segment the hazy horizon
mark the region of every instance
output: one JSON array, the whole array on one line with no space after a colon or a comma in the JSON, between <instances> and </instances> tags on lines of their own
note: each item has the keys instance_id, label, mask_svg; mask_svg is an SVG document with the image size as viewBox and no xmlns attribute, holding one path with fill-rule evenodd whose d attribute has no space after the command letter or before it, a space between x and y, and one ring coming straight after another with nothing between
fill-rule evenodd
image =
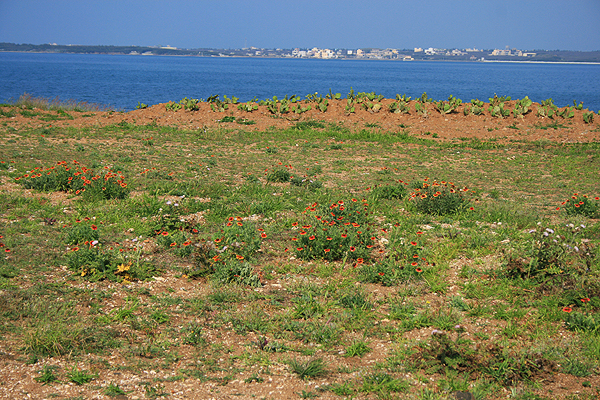
<instances>
[{"instance_id":1,"label":"hazy horizon","mask_svg":"<svg viewBox=\"0 0 600 400\"><path fill-rule=\"evenodd\" d=\"M39 44L55 43L63 45L166 46L191 49L198 48L232 49L249 47L266 48L331 48L335 49L378 48L410 49L416 47L452 48L502 49L506 47L530 50L600 51L600 0L587 0L566 3L558 0L505 1L497 2L487 0L455 2L433 0L423 3L390 0L370 2L346 0L287 2L268 0L257 2L234 0L211 1L171 0L109 0L100 2L88 0L62 0L51 2L36 0L0 1L0 42Z\"/></svg>"}]
</instances>

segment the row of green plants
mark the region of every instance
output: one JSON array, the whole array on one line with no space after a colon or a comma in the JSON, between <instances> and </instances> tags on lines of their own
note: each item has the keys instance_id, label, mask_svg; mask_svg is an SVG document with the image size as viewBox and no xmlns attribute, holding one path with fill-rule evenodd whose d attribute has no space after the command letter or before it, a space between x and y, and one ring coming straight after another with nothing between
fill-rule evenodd
<instances>
[{"instance_id":1,"label":"row of green plants","mask_svg":"<svg viewBox=\"0 0 600 400\"><path fill-rule=\"evenodd\" d=\"M414 112L425 117L432 109L443 115L457 112L462 104L463 115L483 115L487 112L491 117L504 118L508 117L512 114L516 118L522 117L532 111L533 102L527 97L513 101L512 109L507 103L512 100L510 96L495 96L490 98L487 108L484 102L478 99L473 99L468 103L463 104L462 100L450 95L447 100L434 101L425 93L414 102ZM273 115L292 114L301 114L314 108L322 112L326 112L331 100L341 100L342 94L331 92L323 97L317 93L309 94L303 99L299 96L295 95L279 98L275 96L271 99L261 100L253 99L244 103L240 103L238 98L224 96L222 101L218 95L210 96L206 101L214 112L223 112L228 110L231 105L237 105L238 109L247 112L255 112L259 106L266 106L268 111ZM377 113L386 108L389 112L399 114L409 114L411 110L411 97L398 94L393 102L384 107L381 101L385 98L381 94L361 92L356 93L351 89L346 98L345 112L352 115L359 107L371 113ZM583 108L583 102L577 103L574 99L572 107L558 108L551 98L541 102L536 111L536 116L553 119L557 117L564 119L570 119L574 118L576 110L583 111L582 118L585 123L592 123L596 114L592 111ZM165 105L167 110L176 111L182 109L190 111L198 111L198 104L205 100L185 98L177 103L170 102ZM139 103L137 108L144 108L148 105Z\"/></svg>"}]
</instances>

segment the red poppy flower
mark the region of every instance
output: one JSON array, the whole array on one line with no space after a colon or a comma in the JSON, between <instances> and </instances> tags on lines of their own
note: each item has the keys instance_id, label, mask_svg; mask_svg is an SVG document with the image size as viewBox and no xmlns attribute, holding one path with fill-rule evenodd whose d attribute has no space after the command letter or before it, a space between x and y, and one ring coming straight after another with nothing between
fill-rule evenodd
<instances>
[{"instance_id":1,"label":"red poppy flower","mask_svg":"<svg viewBox=\"0 0 600 400\"><path fill-rule=\"evenodd\" d=\"M313 236L312 234L309 238L309 240L314 240L315 238L314 234Z\"/></svg>"},{"instance_id":2,"label":"red poppy flower","mask_svg":"<svg viewBox=\"0 0 600 400\"><path fill-rule=\"evenodd\" d=\"M419 264L416 262L412 262L411 264L412 266L416 266Z\"/></svg>"},{"instance_id":3,"label":"red poppy flower","mask_svg":"<svg viewBox=\"0 0 600 400\"><path fill-rule=\"evenodd\" d=\"M263 232L262 231L261 236L262 238L266 238L267 236L267 234Z\"/></svg>"},{"instance_id":4,"label":"red poppy flower","mask_svg":"<svg viewBox=\"0 0 600 400\"><path fill-rule=\"evenodd\" d=\"M421 268L417 268L414 270L418 273L421 273L422 271L422 269Z\"/></svg>"},{"instance_id":5,"label":"red poppy flower","mask_svg":"<svg viewBox=\"0 0 600 400\"><path fill-rule=\"evenodd\" d=\"M329 251L330 253L330 249L324 249L324 252L328 253Z\"/></svg>"},{"instance_id":6,"label":"red poppy flower","mask_svg":"<svg viewBox=\"0 0 600 400\"><path fill-rule=\"evenodd\" d=\"M409 243L414 246L418 245L417 244L416 242L412 241Z\"/></svg>"},{"instance_id":7,"label":"red poppy flower","mask_svg":"<svg viewBox=\"0 0 600 400\"><path fill-rule=\"evenodd\" d=\"M350 249L351 252L353 252L357 249L353 246L351 246Z\"/></svg>"},{"instance_id":8,"label":"red poppy flower","mask_svg":"<svg viewBox=\"0 0 600 400\"><path fill-rule=\"evenodd\" d=\"M302 231L301 230L300 235L305 235L308 233L306 231Z\"/></svg>"},{"instance_id":9,"label":"red poppy flower","mask_svg":"<svg viewBox=\"0 0 600 400\"><path fill-rule=\"evenodd\" d=\"M304 249L302 247L298 247L297 250L297 251L301 251Z\"/></svg>"},{"instance_id":10,"label":"red poppy flower","mask_svg":"<svg viewBox=\"0 0 600 400\"><path fill-rule=\"evenodd\" d=\"M219 243L223 240L220 238L218 238L214 240L215 243Z\"/></svg>"},{"instance_id":11,"label":"red poppy flower","mask_svg":"<svg viewBox=\"0 0 600 400\"><path fill-rule=\"evenodd\" d=\"M581 301L585 303L590 301L590 298L582 298Z\"/></svg>"},{"instance_id":12,"label":"red poppy flower","mask_svg":"<svg viewBox=\"0 0 600 400\"><path fill-rule=\"evenodd\" d=\"M161 235L166 236L170 235L169 234L167 231L163 231L161 234Z\"/></svg>"},{"instance_id":13,"label":"red poppy flower","mask_svg":"<svg viewBox=\"0 0 600 400\"><path fill-rule=\"evenodd\" d=\"M243 226L243 223L241 222L237 222L238 227L239 226Z\"/></svg>"},{"instance_id":14,"label":"red poppy flower","mask_svg":"<svg viewBox=\"0 0 600 400\"><path fill-rule=\"evenodd\" d=\"M290 240L295 241L299 240L297 239L299 238L294 237Z\"/></svg>"},{"instance_id":15,"label":"red poppy flower","mask_svg":"<svg viewBox=\"0 0 600 400\"><path fill-rule=\"evenodd\" d=\"M346 234L342 234L341 237L343 238L347 238L347 235Z\"/></svg>"},{"instance_id":16,"label":"red poppy flower","mask_svg":"<svg viewBox=\"0 0 600 400\"><path fill-rule=\"evenodd\" d=\"M570 307L563 307L562 310L563 312L570 313L572 310L572 308Z\"/></svg>"},{"instance_id":17,"label":"red poppy flower","mask_svg":"<svg viewBox=\"0 0 600 400\"><path fill-rule=\"evenodd\" d=\"M97 226L93 224L91 226L92 231L93 230L97 230Z\"/></svg>"}]
</instances>

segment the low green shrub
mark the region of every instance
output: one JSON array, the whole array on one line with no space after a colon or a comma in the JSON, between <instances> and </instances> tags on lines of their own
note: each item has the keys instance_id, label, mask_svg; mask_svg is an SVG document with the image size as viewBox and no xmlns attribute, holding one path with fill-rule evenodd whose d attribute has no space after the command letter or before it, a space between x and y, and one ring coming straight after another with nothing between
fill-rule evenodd
<instances>
[{"instance_id":1,"label":"low green shrub","mask_svg":"<svg viewBox=\"0 0 600 400\"><path fill-rule=\"evenodd\" d=\"M600 218L600 197L597 196L593 198L587 195L582 195L578 193L574 193L571 197L562 203L563 208L568 215L581 215L590 218Z\"/></svg>"},{"instance_id":2,"label":"low green shrub","mask_svg":"<svg viewBox=\"0 0 600 400\"><path fill-rule=\"evenodd\" d=\"M347 202L341 200L326 206L315 203L305 209L308 223L304 224L297 222L292 223L292 228L295 232L292 239L295 253L298 258L308 259L343 260L341 259L362 260L370 257L370 253L374 250L379 240L371 231L367 200L360 201L353 199Z\"/></svg>"},{"instance_id":3,"label":"low green shrub","mask_svg":"<svg viewBox=\"0 0 600 400\"><path fill-rule=\"evenodd\" d=\"M445 215L455 213L467 209L473 210L468 197L471 192L468 188L458 188L451 182L442 181L440 182L435 181L431 182L426 179L421 186L417 188L411 193L410 198L419 212L432 215Z\"/></svg>"}]
</instances>

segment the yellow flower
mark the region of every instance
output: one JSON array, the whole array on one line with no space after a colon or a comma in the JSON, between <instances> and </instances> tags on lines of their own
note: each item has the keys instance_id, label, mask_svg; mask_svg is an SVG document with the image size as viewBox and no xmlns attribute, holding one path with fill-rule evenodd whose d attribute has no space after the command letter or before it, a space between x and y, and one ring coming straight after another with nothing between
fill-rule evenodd
<instances>
[{"instance_id":1,"label":"yellow flower","mask_svg":"<svg viewBox=\"0 0 600 400\"><path fill-rule=\"evenodd\" d=\"M117 266L117 274L125 272L129 270L131 266L131 263L127 263L129 264L121 264Z\"/></svg>"}]
</instances>

